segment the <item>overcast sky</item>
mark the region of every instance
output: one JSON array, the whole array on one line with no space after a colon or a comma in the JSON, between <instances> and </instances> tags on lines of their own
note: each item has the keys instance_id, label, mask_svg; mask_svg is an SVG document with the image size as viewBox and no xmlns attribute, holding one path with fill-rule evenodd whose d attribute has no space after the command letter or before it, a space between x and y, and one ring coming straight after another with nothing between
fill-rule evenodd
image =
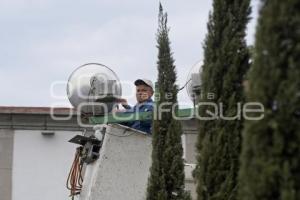
<instances>
[{"instance_id":1,"label":"overcast sky","mask_svg":"<svg viewBox=\"0 0 300 200\"><path fill-rule=\"evenodd\" d=\"M156 81L157 73L156 65L157 57L156 39L158 7L159 0L130 0L126 1L118 0L15 0L0 0L0 61L0 106L70 106L66 96L66 82L69 76L77 67L86 63L95 62L105 64L114 70L121 80L131 81L143 77ZM208 14L212 4L212 0L162 0L163 8L167 11L170 30L169 34L178 74L178 84L183 86L187 78L188 74L193 65L203 58L203 52L202 45L205 37ZM253 9L252 19L248 27L247 43L253 44L258 5L258 0L252 0ZM183 105L191 105L185 89L179 93L179 102ZM130 90L126 86L122 92L128 96ZM55 82L61 83L54 86L51 91L51 85ZM129 101L132 105L135 101L133 96Z\"/></svg>"}]
</instances>

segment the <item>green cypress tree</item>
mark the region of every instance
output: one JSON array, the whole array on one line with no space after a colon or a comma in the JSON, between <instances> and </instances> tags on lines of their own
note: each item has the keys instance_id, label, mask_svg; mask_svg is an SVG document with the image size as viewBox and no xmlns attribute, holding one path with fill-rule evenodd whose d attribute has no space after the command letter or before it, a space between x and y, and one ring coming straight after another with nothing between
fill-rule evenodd
<instances>
[{"instance_id":1,"label":"green cypress tree","mask_svg":"<svg viewBox=\"0 0 300 200\"><path fill-rule=\"evenodd\" d=\"M249 50L246 44L245 37L246 28L251 10L250 5L250 0L213 0L213 12L209 15L208 30L204 47L204 57L203 70L201 76L202 83L201 92L203 98L199 100L201 104L207 102L217 105L218 109L218 116L214 116L214 120L201 120L199 123L199 135L197 145L198 152L196 173L198 200L216 199L220 200L237 199L237 177L239 166L239 158L241 146L241 142L242 120L238 117L229 120L220 116L230 117L239 116L239 103L244 101L243 87L242 85L244 76L249 67ZM208 111L215 113L215 109L211 106L202 104L199 110L200 116L207 117L212 116L206 112Z\"/></svg>"},{"instance_id":2,"label":"green cypress tree","mask_svg":"<svg viewBox=\"0 0 300 200\"><path fill-rule=\"evenodd\" d=\"M175 85L177 77L176 75L174 61L170 47L170 43L168 35L169 30L167 26L167 14L163 12L163 9L160 3L159 10L159 24L157 36L158 60L157 64L158 66L158 77L156 93L160 95L156 102L157 114L161 105L169 103L161 107L164 109L170 109L170 112L163 112L160 119L154 119L152 135L153 140L152 165L150 171L150 176L148 181L147 200L188 200L189 196L184 189L184 173L183 152L181 140L181 135L182 131L180 122L175 120L172 116L172 107L175 103L175 109L178 110L177 103L177 94L178 90L176 84Z\"/></svg>"},{"instance_id":3,"label":"green cypress tree","mask_svg":"<svg viewBox=\"0 0 300 200\"><path fill-rule=\"evenodd\" d=\"M241 158L241 166L239 176L240 185L239 190L239 199L250 200L264 199L281 200L296 200L300 199L300 91L300 0L263 0L256 34L255 53L253 66L249 72L249 90L247 94L248 101L255 102L259 102L263 105L265 110L263 119L256 121L245 121L245 129L243 133L243 148Z\"/></svg>"}]
</instances>

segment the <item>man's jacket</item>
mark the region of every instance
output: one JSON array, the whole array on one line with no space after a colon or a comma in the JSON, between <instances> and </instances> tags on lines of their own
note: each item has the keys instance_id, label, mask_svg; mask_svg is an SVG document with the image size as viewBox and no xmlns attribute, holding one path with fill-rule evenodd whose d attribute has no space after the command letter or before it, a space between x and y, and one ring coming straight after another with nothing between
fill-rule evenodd
<instances>
[{"instance_id":1,"label":"man's jacket","mask_svg":"<svg viewBox=\"0 0 300 200\"><path fill-rule=\"evenodd\" d=\"M153 112L153 107L154 103L152 99L151 98L146 101L145 102L136 104L135 106L131 108L129 105L127 109L126 108L126 113L144 112ZM152 120L147 120L145 121L135 121L122 123L122 125L124 125L141 131L151 134L151 132Z\"/></svg>"}]
</instances>

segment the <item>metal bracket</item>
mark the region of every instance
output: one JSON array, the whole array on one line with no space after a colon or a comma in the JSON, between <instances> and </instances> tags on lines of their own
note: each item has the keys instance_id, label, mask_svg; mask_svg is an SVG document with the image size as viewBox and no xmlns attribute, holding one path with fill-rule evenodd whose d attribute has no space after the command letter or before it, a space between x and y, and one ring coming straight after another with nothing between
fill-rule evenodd
<instances>
[{"instance_id":1,"label":"metal bracket","mask_svg":"<svg viewBox=\"0 0 300 200\"><path fill-rule=\"evenodd\" d=\"M93 136L88 137L80 135L77 135L68 141L71 143L78 144L82 146L83 148L81 156L81 161L88 164L93 162L99 158L99 152L101 148L102 144L102 141Z\"/></svg>"}]
</instances>

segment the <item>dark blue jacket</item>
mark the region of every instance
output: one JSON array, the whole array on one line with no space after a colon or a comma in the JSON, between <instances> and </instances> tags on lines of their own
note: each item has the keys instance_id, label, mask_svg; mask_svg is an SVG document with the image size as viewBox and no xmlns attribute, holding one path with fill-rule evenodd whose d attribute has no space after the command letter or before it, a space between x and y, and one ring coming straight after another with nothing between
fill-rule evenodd
<instances>
[{"instance_id":1,"label":"dark blue jacket","mask_svg":"<svg viewBox=\"0 0 300 200\"><path fill-rule=\"evenodd\" d=\"M152 120L147 120L145 121L135 121L123 123L121 124L138 130L145 132L149 134L151 134L151 132ZM129 107L126 111L126 113L143 112L152 112L153 110L153 104L154 104L152 99L151 98L146 101L140 104L139 103L134 106L133 108Z\"/></svg>"}]
</instances>

